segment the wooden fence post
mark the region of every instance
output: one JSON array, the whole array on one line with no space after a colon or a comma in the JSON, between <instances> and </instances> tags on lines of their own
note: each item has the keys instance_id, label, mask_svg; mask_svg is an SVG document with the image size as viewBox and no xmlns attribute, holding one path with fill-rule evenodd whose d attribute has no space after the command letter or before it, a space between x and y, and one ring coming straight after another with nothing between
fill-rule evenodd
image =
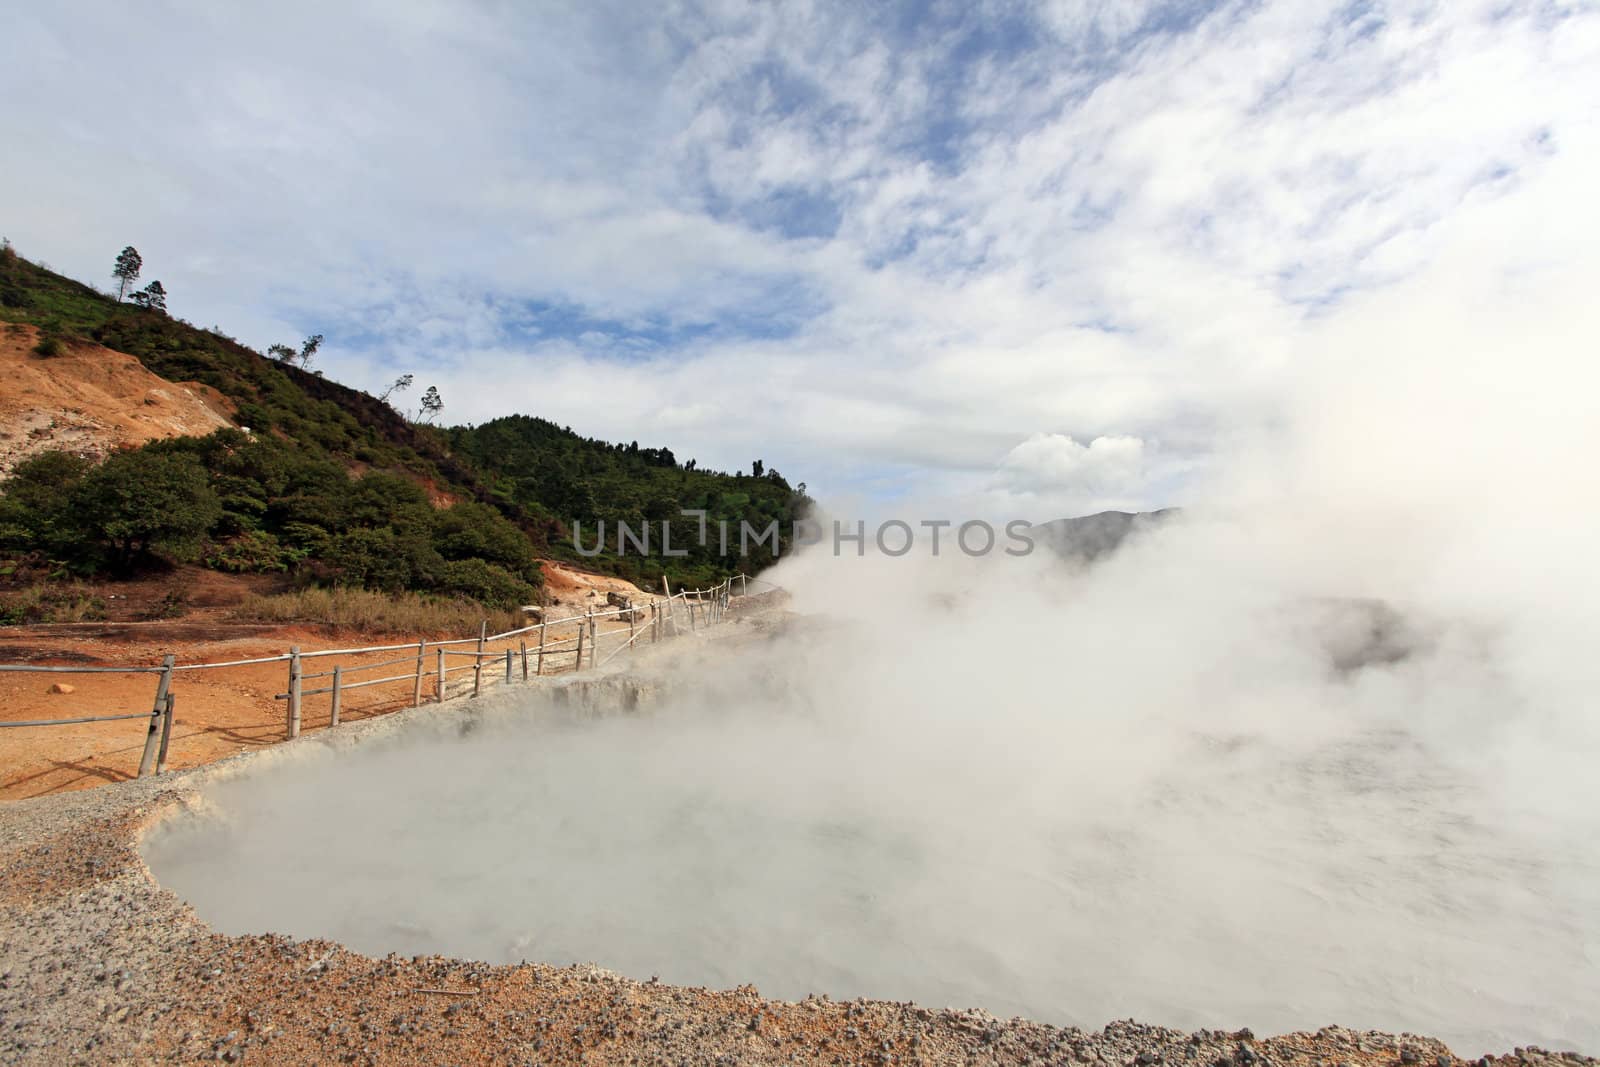
<instances>
[{"instance_id":1,"label":"wooden fence post","mask_svg":"<svg viewBox=\"0 0 1600 1067\"><path fill-rule=\"evenodd\" d=\"M589 651L591 669L597 665L598 644L597 625L591 609L588 620L590 653Z\"/></svg>"},{"instance_id":2,"label":"wooden fence post","mask_svg":"<svg viewBox=\"0 0 1600 1067\"><path fill-rule=\"evenodd\" d=\"M444 700L447 682L446 667L446 650L441 646L437 651L436 701L441 704Z\"/></svg>"},{"instance_id":3,"label":"wooden fence post","mask_svg":"<svg viewBox=\"0 0 1600 1067\"><path fill-rule=\"evenodd\" d=\"M473 693L474 698L480 696L482 670L485 651L485 645L487 634L487 622L485 619L480 626L480 632L477 642L474 670Z\"/></svg>"},{"instance_id":4,"label":"wooden fence post","mask_svg":"<svg viewBox=\"0 0 1600 1067\"><path fill-rule=\"evenodd\" d=\"M540 626L540 633L535 672L536 676L542 676L544 663L546 638L548 622L542 620Z\"/></svg>"},{"instance_id":5,"label":"wooden fence post","mask_svg":"<svg viewBox=\"0 0 1600 1067\"><path fill-rule=\"evenodd\" d=\"M299 646L292 646L290 652L287 735L290 740L299 736L301 723L301 701L302 667Z\"/></svg>"},{"instance_id":6,"label":"wooden fence post","mask_svg":"<svg viewBox=\"0 0 1600 1067\"><path fill-rule=\"evenodd\" d=\"M165 773L167 766L167 759L168 749L174 717L175 695L169 691L166 698L156 770L157 775Z\"/></svg>"},{"instance_id":7,"label":"wooden fence post","mask_svg":"<svg viewBox=\"0 0 1600 1067\"><path fill-rule=\"evenodd\" d=\"M630 657L633 653L633 643L636 636L636 623L634 610L630 604L628 611L629 634L628 651Z\"/></svg>"},{"instance_id":8,"label":"wooden fence post","mask_svg":"<svg viewBox=\"0 0 1600 1067\"><path fill-rule=\"evenodd\" d=\"M676 614L669 583L664 573L661 579L668 612L672 626L672 636L678 636L678 627L676 619ZM665 636L665 629L666 623L663 619L662 626L662 636Z\"/></svg>"},{"instance_id":9,"label":"wooden fence post","mask_svg":"<svg viewBox=\"0 0 1600 1067\"><path fill-rule=\"evenodd\" d=\"M341 702L342 665L335 665L332 674L331 703L330 727L336 726L340 724Z\"/></svg>"},{"instance_id":10,"label":"wooden fence post","mask_svg":"<svg viewBox=\"0 0 1600 1067\"><path fill-rule=\"evenodd\" d=\"M529 675L527 645L526 639L519 640L520 650L522 679L525 684L528 681Z\"/></svg>"},{"instance_id":11,"label":"wooden fence post","mask_svg":"<svg viewBox=\"0 0 1600 1067\"><path fill-rule=\"evenodd\" d=\"M513 679L513 650L507 648L505 652L505 682L508 687L511 684Z\"/></svg>"},{"instance_id":12,"label":"wooden fence post","mask_svg":"<svg viewBox=\"0 0 1600 1067\"><path fill-rule=\"evenodd\" d=\"M413 706L421 706L423 678L425 671L425 662L426 640L421 640L418 645L413 700Z\"/></svg>"},{"instance_id":13,"label":"wooden fence post","mask_svg":"<svg viewBox=\"0 0 1600 1067\"><path fill-rule=\"evenodd\" d=\"M575 664L575 671L581 671L582 667L584 646L585 627L581 619L578 626L577 643L577 652Z\"/></svg>"},{"instance_id":14,"label":"wooden fence post","mask_svg":"<svg viewBox=\"0 0 1600 1067\"><path fill-rule=\"evenodd\" d=\"M138 777L145 777L154 770L160 738L162 717L167 713L167 697L171 688L175 656L169 653L164 659L147 731L147 736L138 771Z\"/></svg>"}]
</instances>

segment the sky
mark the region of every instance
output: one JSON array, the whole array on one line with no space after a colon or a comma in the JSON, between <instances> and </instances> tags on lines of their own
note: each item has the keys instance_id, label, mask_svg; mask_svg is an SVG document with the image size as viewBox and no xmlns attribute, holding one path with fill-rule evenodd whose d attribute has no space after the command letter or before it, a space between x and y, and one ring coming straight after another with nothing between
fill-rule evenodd
<instances>
[{"instance_id":1,"label":"sky","mask_svg":"<svg viewBox=\"0 0 1600 1067\"><path fill-rule=\"evenodd\" d=\"M70 1L10 11L0 43L0 230L25 256L106 288L116 251L135 244L178 316L260 347L325 334L318 366L330 377L376 391L405 372L441 389L450 423L534 413L596 437L662 446L724 470L762 459L839 511L946 511L1029 518L1197 503L1298 412L1307 385L1355 366L1380 391L1385 345L1440 343L1460 309L1523 309L1529 277L1578 293L1594 288L1600 149L1600 3L1165 3L1155 0L932 3L581 3L113 4Z\"/></svg>"}]
</instances>

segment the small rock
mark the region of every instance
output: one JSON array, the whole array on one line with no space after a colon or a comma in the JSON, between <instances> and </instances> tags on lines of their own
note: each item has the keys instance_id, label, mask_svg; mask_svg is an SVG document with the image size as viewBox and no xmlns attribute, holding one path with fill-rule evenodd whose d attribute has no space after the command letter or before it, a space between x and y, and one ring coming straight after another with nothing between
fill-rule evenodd
<instances>
[{"instance_id":1,"label":"small rock","mask_svg":"<svg viewBox=\"0 0 1600 1067\"><path fill-rule=\"evenodd\" d=\"M48 691L51 694L71 694L75 692L76 687L70 683L56 682L51 685Z\"/></svg>"}]
</instances>

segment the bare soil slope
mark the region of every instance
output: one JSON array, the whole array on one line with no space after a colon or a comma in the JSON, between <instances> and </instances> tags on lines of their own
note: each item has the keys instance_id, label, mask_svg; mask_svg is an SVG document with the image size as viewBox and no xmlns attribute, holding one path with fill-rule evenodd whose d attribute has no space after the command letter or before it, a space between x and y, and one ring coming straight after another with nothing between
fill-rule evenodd
<instances>
[{"instance_id":1,"label":"bare soil slope","mask_svg":"<svg viewBox=\"0 0 1600 1067\"><path fill-rule=\"evenodd\" d=\"M13 323L0 328L0 479L8 475L18 462L46 450L68 450L82 455L100 457L115 449L182 435L204 435L232 424L233 405L216 390L198 383L172 383L150 372L136 358L88 342L73 342L53 357L40 356L33 350L40 340L37 328Z\"/></svg>"}]
</instances>

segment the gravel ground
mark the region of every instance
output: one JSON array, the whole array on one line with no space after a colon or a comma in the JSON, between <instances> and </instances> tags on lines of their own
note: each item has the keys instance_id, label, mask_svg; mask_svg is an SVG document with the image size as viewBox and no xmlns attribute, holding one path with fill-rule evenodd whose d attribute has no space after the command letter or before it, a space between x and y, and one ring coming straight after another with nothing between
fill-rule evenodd
<instances>
[{"instance_id":1,"label":"gravel ground","mask_svg":"<svg viewBox=\"0 0 1600 1067\"><path fill-rule=\"evenodd\" d=\"M969 1011L931 1010L907 1003L764 1000L753 986L723 992L627 979L593 967L497 966L440 957L365 957L331 943L272 936L227 937L215 933L154 880L136 850L143 829L193 803L207 782L294 756L300 746L360 744L417 716L474 715L472 703L458 701L358 723L186 772L0 806L0 1062L32 1064L195 1062L410 1064L777 1064L1089 1064L1104 1067L1315 1067L1466 1066L1434 1039L1336 1028L1258 1039L1248 1031L1183 1033L1127 1020L1093 1033ZM566 698L552 705L572 714L603 714L640 705L656 682L621 673L549 682ZM1527 1048L1479 1064L1597 1064L1593 1058Z\"/></svg>"}]
</instances>

